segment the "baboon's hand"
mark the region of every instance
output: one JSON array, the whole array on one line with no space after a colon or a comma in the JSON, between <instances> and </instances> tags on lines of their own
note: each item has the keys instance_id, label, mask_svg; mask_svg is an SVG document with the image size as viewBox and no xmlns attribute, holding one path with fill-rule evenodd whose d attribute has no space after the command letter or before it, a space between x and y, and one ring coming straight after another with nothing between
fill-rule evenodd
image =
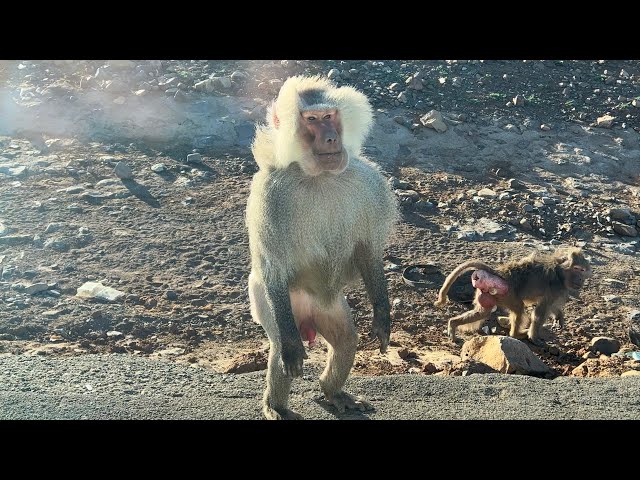
<instances>
[{"instance_id":1,"label":"baboon's hand","mask_svg":"<svg viewBox=\"0 0 640 480\"><path fill-rule=\"evenodd\" d=\"M380 341L380 352L385 353L389 344L390 339L391 321L390 315L387 311L387 313L377 314L377 316L374 312L374 316L372 324L372 330L370 334L370 338L375 340L376 336Z\"/></svg>"},{"instance_id":2,"label":"baboon's hand","mask_svg":"<svg viewBox=\"0 0 640 480\"><path fill-rule=\"evenodd\" d=\"M303 360L308 358L304 349L304 347L301 341L296 344L289 344L285 343L282 347L281 364L284 374L290 377L297 377L302 376L303 368Z\"/></svg>"}]
</instances>

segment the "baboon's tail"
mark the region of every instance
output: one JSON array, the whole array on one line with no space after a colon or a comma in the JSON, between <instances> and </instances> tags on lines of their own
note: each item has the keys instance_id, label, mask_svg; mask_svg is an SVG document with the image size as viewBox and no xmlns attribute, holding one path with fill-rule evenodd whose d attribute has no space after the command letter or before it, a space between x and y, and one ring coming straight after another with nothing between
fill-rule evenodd
<instances>
[{"instance_id":1,"label":"baboon's tail","mask_svg":"<svg viewBox=\"0 0 640 480\"><path fill-rule=\"evenodd\" d=\"M443 285L439 291L438 296L438 300L433 304L438 307L443 307L447 302L447 295L451 286L457 279L460 276L467 271L481 269L493 274L497 275L494 269L479 260L471 260L461 264L450 273L445 280Z\"/></svg>"}]
</instances>

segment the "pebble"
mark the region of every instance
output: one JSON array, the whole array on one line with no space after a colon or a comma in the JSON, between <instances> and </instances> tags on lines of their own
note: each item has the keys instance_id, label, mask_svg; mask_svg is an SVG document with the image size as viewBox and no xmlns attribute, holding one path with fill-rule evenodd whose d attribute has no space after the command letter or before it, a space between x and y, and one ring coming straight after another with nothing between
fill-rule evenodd
<instances>
[{"instance_id":1,"label":"pebble","mask_svg":"<svg viewBox=\"0 0 640 480\"><path fill-rule=\"evenodd\" d=\"M165 298L170 301L177 300L178 296L176 292L173 290L166 290L165 293Z\"/></svg>"},{"instance_id":2,"label":"pebble","mask_svg":"<svg viewBox=\"0 0 640 480\"><path fill-rule=\"evenodd\" d=\"M6 235L12 232L12 229L4 224L0 222L0 236Z\"/></svg>"},{"instance_id":3,"label":"pebble","mask_svg":"<svg viewBox=\"0 0 640 480\"><path fill-rule=\"evenodd\" d=\"M71 204L66 208L71 212L76 213L81 213L83 212L83 208L79 205L75 203Z\"/></svg>"},{"instance_id":4,"label":"pebble","mask_svg":"<svg viewBox=\"0 0 640 480\"><path fill-rule=\"evenodd\" d=\"M518 106L523 106L525 103L524 97L520 95L516 95L512 100L513 105Z\"/></svg>"},{"instance_id":5,"label":"pebble","mask_svg":"<svg viewBox=\"0 0 640 480\"><path fill-rule=\"evenodd\" d=\"M74 185L76 186L71 186L64 189L62 191L69 194L75 194L83 192L85 190L84 187L83 187L79 185Z\"/></svg>"},{"instance_id":6,"label":"pebble","mask_svg":"<svg viewBox=\"0 0 640 480\"><path fill-rule=\"evenodd\" d=\"M230 78L232 82L242 84L247 82L249 77L246 73L239 71L235 71L231 74ZM283 60L283 62L288 62L285 60Z\"/></svg>"},{"instance_id":7,"label":"pebble","mask_svg":"<svg viewBox=\"0 0 640 480\"><path fill-rule=\"evenodd\" d=\"M190 153L192 154L188 154L186 159L187 163L192 163L201 164L202 162L202 158L200 154L198 153Z\"/></svg>"},{"instance_id":8,"label":"pebble","mask_svg":"<svg viewBox=\"0 0 640 480\"><path fill-rule=\"evenodd\" d=\"M499 194L498 199L501 200L507 200L511 199L511 197L510 193L506 192L503 192Z\"/></svg>"},{"instance_id":9,"label":"pebble","mask_svg":"<svg viewBox=\"0 0 640 480\"><path fill-rule=\"evenodd\" d=\"M521 190L525 188L524 184L518 180L514 178L512 178L507 181L509 189L520 190Z\"/></svg>"},{"instance_id":10,"label":"pebble","mask_svg":"<svg viewBox=\"0 0 640 480\"><path fill-rule=\"evenodd\" d=\"M57 238L53 238L46 241L43 246L45 248L49 248L58 251L65 251L69 249L69 244L62 240Z\"/></svg>"},{"instance_id":11,"label":"pebble","mask_svg":"<svg viewBox=\"0 0 640 480\"><path fill-rule=\"evenodd\" d=\"M215 88L217 88L223 90L227 90L231 88L232 86L232 82L231 78L227 77L215 77L215 76L210 78L211 82L211 85Z\"/></svg>"},{"instance_id":12,"label":"pebble","mask_svg":"<svg viewBox=\"0 0 640 480\"><path fill-rule=\"evenodd\" d=\"M477 196L484 197L493 198L497 196L497 194L494 190L487 188L483 188L477 192Z\"/></svg>"},{"instance_id":13,"label":"pebble","mask_svg":"<svg viewBox=\"0 0 640 480\"><path fill-rule=\"evenodd\" d=\"M611 128L612 124L615 119L616 118L610 115L605 115L597 118L596 122L596 126L598 127L607 128Z\"/></svg>"},{"instance_id":14,"label":"pebble","mask_svg":"<svg viewBox=\"0 0 640 480\"><path fill-rule=\"evenodd\" d=\"M528 230L532 230L532 228L533 228L531 224L528 220L523 218L523 219L520 220L520 225L523 229Z\"/></svg>"},{"instance_id":15,"label":"pebble","mask_svg":"<svg viewBox=\"0 0 640 480\"><path fill-rule=\"evenodd\" d=\"M405 199L411 202L411 203L415 202L419 200L419 193L413 190L404 190L396 189L394 192L400 199L401 200Z\"/></svg>"},{"instance_id":16,"label":"pebble","mask_svg":"<svg viewBox=\"0 0 640 480\"><path fill-rule=\"evenodd\" d=\"M404 190L409 188L410 187L409 183L399 180L397 177L393 176L388 178L388 183L395 189L399 189Z\"/></svg>"},{"instance_id":17,"label":"pebble","mask_svg":"<svg viewBox=\"0 0 640 480\"><path fill-rule=\"evenodd\" d=\"M338 80L340 75L340 74L339 70L334 68L334 69L329 70L327 77L331 80Z\"/></svg>"},{"instance_id":18,"label":"pebble","mask_svg":"<svg viewBox=\"0 0 640 480\"><path fill-rule=\"evenodd\" d=\"M113 171L115 175L119 178L124 180L133 178L133 173L130 167L124 162L120 161L115 166Z\"/></svg>"},{"instance_id":19,"label":"pebble","mask_svg":"<svg viewBox=\"0 0 640 480\"><path fill-rule=\"evenodd\" d=\"M418 200L418 201L414 203L414 207L416 210L423 211L429 210L434 208L435 206L433 203L426 200Z\"/></svg>"},{"instance_id":20,"label":"pebble","mask_svg":"<svg viewBox=\"0 0 640 480\"><path fill-rule=\"evenodd\" d=\"M603 298L607 303L616 303L620 301L621 299L621 297L616 295L610 294L606 295L604 295Z\"/></svg>"},{"instance_id":21,"label":"pebble","mask_svg":"<svg viewBox=\"0 0 640 480\"><path fill-rule=\"evenodd\" d=\"M439 111L435 110L431 110L420 118L420 122L426 127L435 129L439 133L443 133L447 130L447 126L444 120L442 115Z\"/></svg>"},{"instance_id":22,"label":"pebble","mask_svg":"<svg viewBox=\"0 0 640 480\"><path fill-rule=\"evenodd\" d=\"M616 279L610 278L604 278L603 281L604 282L614 287L620 288L624 288L627 284L627 283Z\"/></svg>"},{"instance_id":23,"label":"pebble","mask_svg":"<svg viewBox=\"0 0 640 480\"><path fill-rule=\"evenodd\" d=\"M636 223L636 217L631 213L630 209L626 208L612 208L608 210L608 215L614 220L620 221L620 222L632 225L632 224Z\"/></svg>"},{"instance_id":24,"label":"pebble","mask_svg":"<svg viewBox=\"0 0 640 480\"><path fill-rule=\"evenodd\" d=\"M156 163L150 167L153 172L157 173L161 173L165 171L166 171L166 167L164 164L160 163Z\"/></svg>"}]
</instances>

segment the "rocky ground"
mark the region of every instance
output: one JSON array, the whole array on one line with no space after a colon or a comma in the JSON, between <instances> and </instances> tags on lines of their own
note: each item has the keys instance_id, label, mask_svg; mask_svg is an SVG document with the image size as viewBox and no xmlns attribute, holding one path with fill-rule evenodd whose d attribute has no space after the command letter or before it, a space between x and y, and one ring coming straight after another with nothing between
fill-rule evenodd
<instances>
[{"instance_id":1,"label":"rocky ground","mask_svg":"<svg viewBox=\"0 0 640 480\"><path fill-rule=\"evenodd\" d=\"M362 337L353 374L415 373L421 375L458 375L489 370L461 356L462 341L453 344L446 337L446 320L469 306L453 302L443 311L431 306L443 278L453 267L471 256L494 262L560 246L579 245L591 256L595 274L580 297L567 303L565 329L547 326L545 347L527 346L549 369L543 376L610 376L640 369L640 363L624 354L638 350L629 340L628 327L640 318L640 244L636 238L640 229L640 61L0 61L0 355L80 355L108 352L168 358L221 372L241 373L265 368L267 341L262 329L250 320L247 291L249 261L244 212L251 177L256 167L249 150L254 123L263 119L266 106L288 75L300 73L327 75L340 84L353 84L368 94L376 110L376 124L364 152L380 165L398 194L403 217L390 242L385 258L394 318L391 349L383 356L366 336L372 310L360 285L346 292ZM403 269L422 263L433 266L408 273L420 286L403 281ZM493 317L480 335L506 334ZM322 363L325 349L321 343L310 352L310 363ZM85 282L98 282L111 290L81 292ZM612 338L605 346L590 346L599 335Z\"/></svg>"}]
</instances>

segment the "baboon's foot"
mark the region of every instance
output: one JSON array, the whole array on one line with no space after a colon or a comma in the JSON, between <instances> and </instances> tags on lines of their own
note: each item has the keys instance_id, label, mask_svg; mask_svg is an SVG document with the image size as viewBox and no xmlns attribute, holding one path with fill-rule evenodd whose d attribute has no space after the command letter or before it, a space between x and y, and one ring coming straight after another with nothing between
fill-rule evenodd
<instances>
[{"instance_id":1,"label":"baboon's foot","mask_svg":"<svg viewBox=\"0 0 640 480\"><path fill-rule=\"evenodd\" d=\"M373 405L368 402L363 398L358 396L354 396L342 391L330 396L326 396L327 401L334 406L340 413L344 413L346 409L357 410L362 412L374 410Z\"/></svg>"},{"instance_id":2,"label":"baboon's foot","mask_svg":"<svg viewBox=\"0 0 640 480\"><path fill-rule=\"evenodd\" d=\"M268 420L302 420L303 418L301 415L289 409L284 408L280 409L276 409L264 404L263 409L263 413L264 417Z\"/></svg>"},{"instance_id":3,"label":"baboon's foot","mask_svg":"<svg viewBox=\"0 0 640 480\"><path fill-rule=\"evenodd\" d=\"M449 324L447 331L447 333L449 340L455 343L456 341L456 329L450 325Z\"/></svg>"}]
</instances>

